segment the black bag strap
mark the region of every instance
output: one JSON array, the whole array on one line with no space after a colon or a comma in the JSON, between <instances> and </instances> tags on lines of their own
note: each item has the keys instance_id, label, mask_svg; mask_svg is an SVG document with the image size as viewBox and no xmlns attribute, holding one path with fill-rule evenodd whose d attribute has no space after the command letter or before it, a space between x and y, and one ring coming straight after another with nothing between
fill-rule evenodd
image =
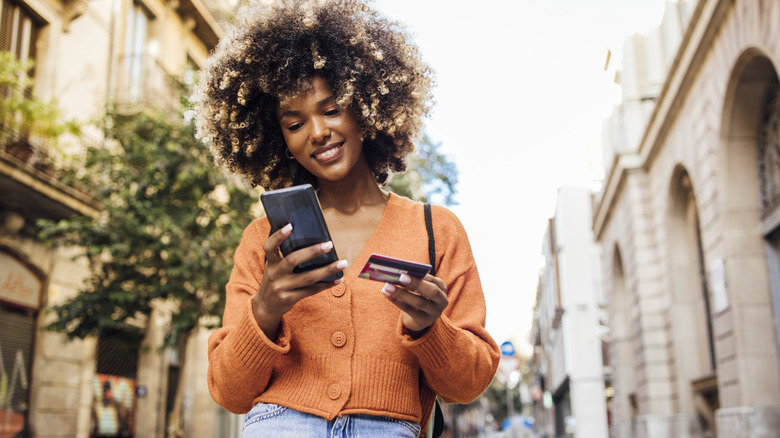
<instances>
[{"instance_id":1,"label":"black bag strap","mask_svg":"<svg viewBox=\"0 0 780 438\"><path fill-rule=\"evenodd\" d=\"M433 230L431 208L431 204L427 203L424 206L424 211L426 228L428 236L428 245L429 257L431 268L430 274L435 276L436 271L435 260L435 240Z\"/></svg>"},{"instance_id":2,"label":"black bag strap","mask_svg":"<svg viewBox=\"0 0 780 438\"><path fill-rule=\"evenodd\" d=\"M431 205L428 203L424 203L424 213L426 229L428 237L428 241L429 259L431 267L430 273L435 276L436 271L435 260L435 241L432 222ZM432 438L437 438L442 435L444 427L444 420L442 410L437 400L434 400L433 419L432 417L433 425Z\"/></svg>"}]
</instances>

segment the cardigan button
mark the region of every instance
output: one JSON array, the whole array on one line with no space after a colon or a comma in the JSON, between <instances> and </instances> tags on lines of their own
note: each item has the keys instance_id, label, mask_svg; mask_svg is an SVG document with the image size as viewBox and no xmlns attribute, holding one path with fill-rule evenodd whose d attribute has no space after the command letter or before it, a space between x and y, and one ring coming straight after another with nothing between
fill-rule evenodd
<instances>
[{"instance_id":1,"label":"cardigan button","mask_svg":"<svg viewBox=\"0 0 780 438\"><path fill-rule=\"evenodd\" d=\"M332 295L336 297L340 297L344 295L346 288L344 284L343 283L338 285L337 285L331 289L331 291Z\"/></svg>"},{"instance_id":2,"label":"cardigan button","mask_svg":"<svg viewBox=\"0 0 780 438\"><path fill-rule=\"evenodd\" d=\"M340 397L341 393L341 389L339 385L337 384L331 384L328 390L328 397L333 400L337 400Z\"/></svg>"},{"instance_id":3,"label":"cardigan button","mask_svg":"<svg viewBox=\"0 0 780 438\"><path fill-rule=\"evenodd\" d=\"M333 345L337 347L342 347L346 344L347 340L347 337L344 332L338 331L332 334L331 340Z\"/></svg>"}]
</instances>

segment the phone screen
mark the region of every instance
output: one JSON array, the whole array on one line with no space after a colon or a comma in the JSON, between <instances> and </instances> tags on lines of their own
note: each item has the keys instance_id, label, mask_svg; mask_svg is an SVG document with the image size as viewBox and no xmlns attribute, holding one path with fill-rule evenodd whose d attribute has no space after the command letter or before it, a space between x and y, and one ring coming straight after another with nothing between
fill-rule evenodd
<instances>
[{"instance_id":1,"label":"phone screen","mask_svg":"<svg viewBox=\"0 0 780 438\"><path fill-rule=\"evenodd\" d=\"M310 184L306 184L262 193L261 199L267 216L271 225L271 234L289 223L293 226L292 234L281 244L281 253L285 256L299 249L331 240L316 193ZM324 266L338 260L335 248L327 253L299 265L295 268L293 272L303 272ZM342 271L321 280L321 282L330 282L342 277Z\"/></svg>"}]
</instances>

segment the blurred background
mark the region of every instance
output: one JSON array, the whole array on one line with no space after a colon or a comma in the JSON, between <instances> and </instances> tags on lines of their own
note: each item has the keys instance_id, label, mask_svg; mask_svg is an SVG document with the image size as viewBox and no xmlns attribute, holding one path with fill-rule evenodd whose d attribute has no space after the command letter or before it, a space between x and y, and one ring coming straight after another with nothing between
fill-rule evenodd
<instances>
[{"instance_id":1,"label":"blurred background","mask_svg":"<svg viewBox=\"0 0 780 438\"><path fill-rule=\"evenodd\" d=\"M480 2L376 0L376 8L406 25L437 76L436 104L406 174L394 176L386 189L448 207L457 214L469 234L488 303L487 329L503 349L499 371L486 393L469 405L443 405L446 437L651 437L780 437L780 105L777 67L780 60L780 0L487 0ZM230 0L0 0L0 437L239 437L243 419L216 406L206 389L206 338L220 322L224 287L241 230L262 212L257 191L215 169L207 149L194 138L188 98L197 75L240 3Z\"/></svg>"}]
</instances>

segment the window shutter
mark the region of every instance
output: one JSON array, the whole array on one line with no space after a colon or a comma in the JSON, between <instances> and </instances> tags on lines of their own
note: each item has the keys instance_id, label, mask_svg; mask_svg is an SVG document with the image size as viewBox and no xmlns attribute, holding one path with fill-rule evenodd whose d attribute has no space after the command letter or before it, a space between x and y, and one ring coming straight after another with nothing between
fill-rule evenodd
<instances>
[{"instance_id":1,"label":"window shutter","mask_svg":"<svg viewBox=\"0 0 780 438\"><path fill-rule=\"evenodd\" d=\"M0 306L0 371L4 373L8 387L4 396L8 397L6 408L13 414L22 416L26 425L29 406L29 391L31 380L33 345L34 347L35 319L34 314Z\"/></svg>"},{"instance_id":2,"label":"window shutter","mask_svg":"<svg viewBox=\"0 0 780 438\"><path fill-rule=\"evenodd\" d=\"M12 6L8 0L0 0L2 7L0 19L0 50L5 51L10 51L11 47L12 18L13 12Z\"/></svg>"}]
</instances>

